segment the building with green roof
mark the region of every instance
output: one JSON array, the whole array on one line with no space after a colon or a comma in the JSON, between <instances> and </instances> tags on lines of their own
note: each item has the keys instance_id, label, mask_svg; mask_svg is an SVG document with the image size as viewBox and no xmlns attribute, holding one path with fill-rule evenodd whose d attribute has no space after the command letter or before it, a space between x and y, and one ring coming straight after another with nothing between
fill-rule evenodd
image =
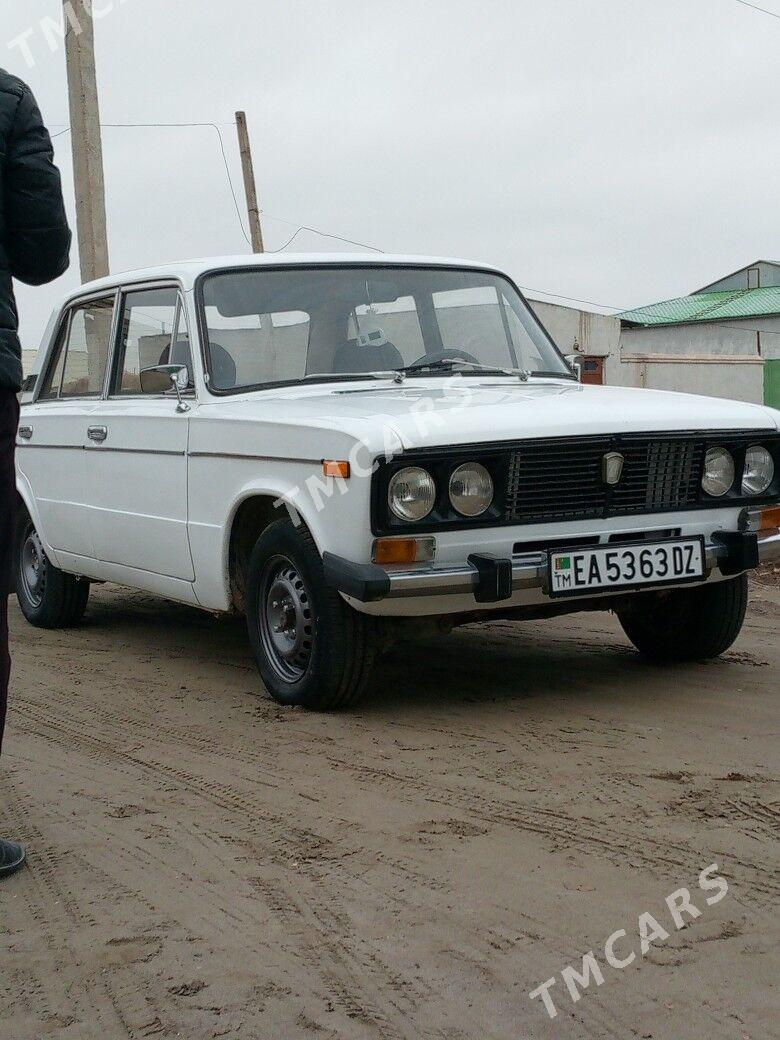
<instances>
[{"instance_id":1,"label":"building with green roof","mask_svg":"<svg viewBox=\"0 0 780 1040\"><path fill-rule=\"evenodd\" d=\"M758 261L690 295L622 312L617 315L625 325L646 327L704 321L716 321L780 315L780 262Z\"/></svg>"},{"instance_id":2,"label":"building with green roof","mask_svg":"<svg viewBox=\"0 0 780 1040\"><path fill-rule=\"evenodd\" d=\"M765 402L780 409L780 262L758 260L686 296L627 310L617 315L621 323L621 361L644 366L687 363L694 368L717 363L721 371L709 371L709 381L714 382L721 396L738 396L754 400L760 391ZM686 374L678 369L678 377L685 382Z\"/></svg>"}]
</instances>

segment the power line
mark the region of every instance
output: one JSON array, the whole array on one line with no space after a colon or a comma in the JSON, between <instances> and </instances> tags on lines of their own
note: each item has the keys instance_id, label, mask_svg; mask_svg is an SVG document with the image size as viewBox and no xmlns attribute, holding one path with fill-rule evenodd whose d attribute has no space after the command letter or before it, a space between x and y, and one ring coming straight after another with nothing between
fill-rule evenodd
<instances>
[{"instance_id":1,"label":"power line","mask_svg":"<svg viewBox=\"0 0 780 1040\"><path fill-rule=\"evenodd\" d=\"M298 236L302 231L303 229L299 227L290 238L283 246L278 249L272 250L268 250L268 252L275 253L280 253L286 250Z\"/></svg>"},{"instance_id":2,"label":"power line","mask_svg":"<svg viewBox=\"0 0 780 1040\"><path fill-rule=\"evenodd\" d=\"M519 286L524 292L537 293L570 302L582 303L587 305L609 310L622 311L628 309L624 307L618 307L580 298L574 298L560 294L550 292L546 290L542 289L525 286Z\"/></svg>"},{"instance_id":3,"label":"power line","mask_svg":"<svg viewBox=\"0 0 780 1040\"><path fill-rule=\"evenodd\" d=\"M736 0L736 2L744 6L778 19L780 19L780 14L756 5L745 0Z\"/></svg>"},{"instance_id":4,"label":"power line","mask_svg":"<svg viewBox=\"0 0 780 1040\"><path fill-rule=\"evenodd\" d=\"M649 310L656 305L651 304L644 307L634 308L619 307L615 305L569 297L562 294L554 293L541 289L536 289L525 286L518 286L525 292L536 293L569 302L583 303L606 310L611 310L618 313L611 315L604 315L610 317L618 317L619 313L628 310L632 310L636 313ZM752 328L740 326L740 331L755 333L761 335L769 335L780 336L780 332ZM733 331L733 326L724 322L712 321L702 317L701 322L717 327L727 328ZM642 328L659 327L664 327L664 325L658 326L643 325ZM673 322L669 324L689 324L689 322ZM734 317L733 321L740 320ZM641 321L636 324L641 324Z\"/></svg>"},{"instance_id":5,"label":"power line","mask_svg":"<svg viewBox=\"0 0 780 1040\"><path fill-rule=\"evenodd\" d=\"M224 165L242 233L247 242L251 247L251 242L245 230L236 193L233 184L223 138L218 123L185 122L183 123L105 123L100 125L110 128L164 128L209 127L215 130L218 136ZM327 232L310 226L297 223L262 211L267 218L297 228L290 239L279 249L267 251L271 253L280 253L287 249L298 236L304 231L347 244L379 253L385 252L380 248ZM624 307L580 298L576 298L538 288L519 286L523 291L542 295L572 303L578 303L618 312L628 310ZM741 326L742 331L757 333L761 335L780 335L780 333L767 330L752 329ZM716 327L733 328L722 322L707 322ZM69 127L52 137L53 139L69 132ZM635 308L636 311L650 308ZM746 0L736 0L741 3Z\"/></svg>"},{"instance_id":6,"label":"power line","mask_svg":"<svg viewBox=\"0 0 780 1040\"><path fill-rule=\"evenodd\" d=\"M302 231L306 231L330 239L352 245L358 248L367 249L374 252L381 253L385 252L377 246L370 245L337 235L306 225L299 225L295 222L282 218L274 216L263 211L263 215L270 219L283 223L296 228L295 232L285 245L278 249L270 252L281 252L290 246Z\"/></svg>"},{"instance_id":7,"label":"power line","mask_svg":"<svg viewBox=\"0 0 780 1040\"><path fill-rule=\"evenodd\" d=\"M240 207L230 171L223 136L218 124L207 122L182 122L180 123L100 123L101 127L112 128L178 128L205 127L213 129L217 134L230 190L241 232L247 242L251 247L251 241L245 229ZM69 133L71 128L67 128L52 136L52 140Z\"/></svg>"},{"instance_id":8,"label":"power line","mask_svg":"<svg viewBox=\"0 0 780 1040\"><path fill-rule=\"evenodd\" d=\"M242 234L251 247L251 241L245 229L241 212L230 169L222 133L218 124L209 122L177 122L175 123L101 123L101 126L109 128L178 128L201 127L212 128L217 134L230 190ZM268 214L262 211L268 218L296 228L295 234L280 249L268 251L278 253L288 248L301 232L306 231L323 237L380 253L384 251L377 247L358 242L329 232ZM69 127L52 136L52 140L71 132Z\"/></svg>"},{"instance_id":9,"label":"power line","mask_svg":"<svg viewBox=\"0 0 780 1040\"><path fill-rule=\"evenodd\" d=\"M251 240L245 229L238 199L233 182L223 138L222 132L216 123L206 122L183 122L179 123L101 123L102 126L110 128L181 128L204 127L213 129L217 134L230 190L241 232L248 245L252 245Z\"/></svg>"}]
</instances>

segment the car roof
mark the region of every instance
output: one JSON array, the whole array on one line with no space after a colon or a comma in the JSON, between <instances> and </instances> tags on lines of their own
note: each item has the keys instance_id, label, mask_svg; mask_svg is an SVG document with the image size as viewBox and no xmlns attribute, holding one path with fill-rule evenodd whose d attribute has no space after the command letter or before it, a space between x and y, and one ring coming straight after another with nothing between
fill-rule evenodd
<instances>
[{"instance_id":1,"label":"car roof","mask_svg":"<svg viewBox=\"0 0 780 1040\"><path fill-rule=\"evenodd\" d=\"M364 265L386 266L455 267L495 271L501 273L493 265L449 258L373 253L311 253L283 254L266 253L261 254L205 258L180 261L116 274L84 284L70 294L70 299L131 284L164 280L179 281L186 291L192 289L198 277L211 271L234 269L252 269L266 266L276 268L291 268L303 266Z\"/></svg>"}]
</instances>

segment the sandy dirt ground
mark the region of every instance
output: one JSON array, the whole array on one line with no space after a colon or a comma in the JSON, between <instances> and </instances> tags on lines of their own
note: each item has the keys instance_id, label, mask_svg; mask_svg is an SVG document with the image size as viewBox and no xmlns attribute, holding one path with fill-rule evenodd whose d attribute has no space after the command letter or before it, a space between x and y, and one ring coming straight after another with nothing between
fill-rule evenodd
<instances>
[{"instance_id":1,"label":"sandy dirt ground","mask_svg":"<svg viewBox=\"0 0 780 1040\"><path fill-rule=\"evenodd\" d=\"M610 615L465 629L391 652L366 704L350 715L318 716L274 706L259 686L241 625L119 589L95 590L83 628L47 634L27 627L11 600L16 680L6 756L0 769L0 831L29 845L29 868L0 885L0 1036L5 1040L148 1038L493 1040L605 1038L655 1040L756 1040L780 1036L778 722L780 587L755 586L748 626L737 646L720 662L660 670L643 665ZM605 978L573 1002L559 973L593 949ZM701 915L677 932L664 899L685 885ZM728 895L709 907L696 879L713 862L729 881ZM639 957L638 917L648 911L670 935ZM555 1020L528 992L554 976ZM606 964L603 944L619 928L616 956L638 955L624 970Z\"/></svg>"}]
</instances>

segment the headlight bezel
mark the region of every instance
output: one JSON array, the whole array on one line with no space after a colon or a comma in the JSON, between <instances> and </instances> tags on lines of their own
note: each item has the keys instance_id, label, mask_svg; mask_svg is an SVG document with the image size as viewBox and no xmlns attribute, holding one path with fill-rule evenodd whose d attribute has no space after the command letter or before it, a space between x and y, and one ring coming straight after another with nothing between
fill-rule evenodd
<instances>
[{"instance_id":1,"label":"headlight bezel","mask_svg":"<svg viewBox=\"0 0 780 1040\"><path fill-rule=\"evenodd\" d=\"M770 503L780 498L780 435L769 433L763 435L758 431L719 436L714 435L705 441L700 486L700 502L702 506L710 508L741 505L752 506ZM719 495L710 494L705 485L706 460L710 452L727 452L734 460L734 478L730 488ZM748 469L750 452L757 450L766 452L772 468L772 478L761 491L749 493L744 485Z\"/></svg>"},{"instance_id":2,"label":"headlight bezel","mask_svg":"<svg viewBox=\"0 0 780 1040\"><path fill-rule=\"evenodd\" d=\"M385 536L413 530L425 533L484 526L497 526L504 523L504 506L508 467L508 453L487 447L481 451L478 446L473 452L444 448L440 450L410 453L397 459L379 461L372 482L372 531L375 536ZM398 473L409 467L421 467L428 471L436 486L436 494L434 508L421 521L403 521L391 509L388 496L391 485ZM475 516L467 516L457 511L450 498L450 484L452 476L458 469L467 464L479 464L486 470L493 484L493 498L487 509Z\"/></svg>"}]
</instances>

